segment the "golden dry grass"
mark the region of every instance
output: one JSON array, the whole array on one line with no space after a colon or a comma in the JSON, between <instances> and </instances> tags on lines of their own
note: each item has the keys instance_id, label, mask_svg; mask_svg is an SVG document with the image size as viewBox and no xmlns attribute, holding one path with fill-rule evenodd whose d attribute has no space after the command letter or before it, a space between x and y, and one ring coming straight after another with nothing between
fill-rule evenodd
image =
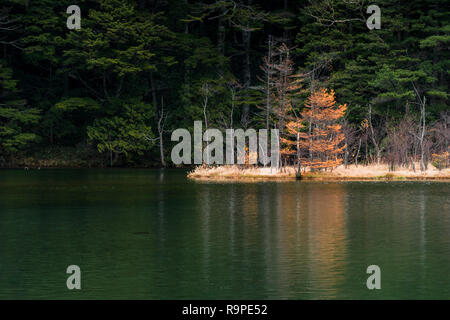
<instances>
[{"instance_id":1,"label":"golden dry grass","mask_svg":"<svg viewBox=\"0 0 450 320\"><path fill-rule=\"evenodd\" d=\"M365 166L363 165L356 166L354 165L349 165L346 169L344 166L340 166L334 169L331 173L333 176L342 177L350 177L373 178L385 176L399 177L410 178L450 178L450 168L444 169L440 171L429 163L427 171L421 172L419 169L419 164L416 164L416 169L415 173L412 169L403 167L397 167L395 171L389 171L389 166L384 164L377 165L375 164L372 165Z\"/></svg>"},{"instance_id":2,"label":"golden dry grass","mask_svg":"<svg viewBox=\"0 0 450 320\"><path fill-rule=\"evenodd\" d=\"M308 180L450 180L450 168L444 169L440 171L430 164L427 171L423 172L419 170L415 172L411 169L401 167L394 171L389 171L388 165L381 164L379 165L358 165L360 166L350 165L346 168L344 166L340 166L332 170L312 172L307 168L305 173L302 169L302 178ZM280 170L269 167L242 167L235 165L224 165L222 166L199 166L189 173L188 177L193 179L210 180L226 180L230 179L237 180L277 180L296 179L296 169L293 167L286 167ZM420 168L417 164L415 168Z\"/></svg>"},{"instance_id":3,"label":"golden dry grass","mask_svg":"<svg viewBox=\"0 0 450 320\"><path fill-rule=\"evenodd\" d=\"M224 165L222 166L198 166L188 174L188 178L213 180L234 179L291 179L292 176L295 177L295 170L292 168L286 168L285 172L269 167L248 167L242 168L236 165Z\"/></svg>"}]
</instances>

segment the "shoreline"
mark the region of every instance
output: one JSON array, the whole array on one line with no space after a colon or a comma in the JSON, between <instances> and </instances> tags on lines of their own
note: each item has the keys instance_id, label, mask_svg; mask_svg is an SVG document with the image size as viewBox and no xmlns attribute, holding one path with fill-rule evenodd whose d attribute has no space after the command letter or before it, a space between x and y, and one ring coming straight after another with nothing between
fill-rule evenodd
<instances>
[{"instance_id":1,"label":"shoreline","mask_svg":"<svg viewBox=\"0 0 450 320\"><path fill-rule=\"evenodd\" d=\"M341 166L331 171L309 172L311 171L302 172L301 178L297 179L294 167L286 167L283 172L267 172L271 169L265 168L239 168L235 166L207 167L197 167L187 175L188 179L196 181L206 181L217 182L230 181L253 182L276 181L293 181L297 180L302 181L431 181L450 182L450 168L444 169L440 171L434 168L424 172L401 169L394 171L386 170L387 166L383 165L356 166L352 165L347 168Z\"/></svg>"},{"instance_id":2,"label":"shoreline","mask_svg":"<svg viewBox=\"0 0 450 320\"><path fill-rule=\"evenodd\" d=\"M435 168L424 172L408 170L409 171L401 170L393 171L374 169L374 165L360 165L358 169L369 172L365 174L360 172L354 168L347 169L339 168L332 171L328 171L312 172L308 171L302 173L301 179L296 179L295 168L291 167L284 168L285 172L273 172L274 169L256 167L238 168L237 166L195 167L181 167L179 166L169 167L156 166L119 166L115 167L99 166L78 166L24 167L20 166L8 167L0 167L0 170L23 170L28 171L68 169L79 170L90 169L94 170L99 169L125 170L130 169L137 170L154 169L187 170L187 177L189 180L202 182L286 182L299 180L300 181L320 181L324 182L331 181L335 182L356 181L423 181L450 182L450 168L439 171Z\"/></svg>"}]
</instances>

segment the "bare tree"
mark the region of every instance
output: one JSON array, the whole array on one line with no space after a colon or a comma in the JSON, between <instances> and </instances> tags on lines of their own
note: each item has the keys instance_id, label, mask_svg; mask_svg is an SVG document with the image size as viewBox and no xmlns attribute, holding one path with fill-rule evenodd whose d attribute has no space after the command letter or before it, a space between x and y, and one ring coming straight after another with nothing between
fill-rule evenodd
<instances>
[{"instance_id":1,"label":"bare tree","mask_svg":"<svg viewBox=\"0 0 450 320\"><path fill-rule=\"evenodd\" d=\"M407 167L411 164L412 169L415 171L414 161L415 157L415 153L414 136L410 134L410 129L415 125L408 113L400 121L398 124L387 125L387 135L386 158L390 166L390 170L394 171L397 166L403 166Z\"/></svg>"},{"instance_id":2,"label":"bare tree","mask_svg":"<svg viewBox=\"0 0 450 320\"><path fill-rule=\"evenodd\" d=\"M450 166L450 144L449 146L450 138L450 112L446 111L441 113L440 119L433 124L429 131L430 139L426 149L427 154L431 156L433 163L439 170L446 168Z\"/></svg>"},{"instance_id":3,"label":"bare tree","mask_svg":"<svg viewBox=\"0 0 450 320\"><path fill-rule=\"evenodd\" d=\"M233 122L234 112L238 99L239 91L242 87L238 81L234 80L231 81L227 83L227 87L230 93L230 100L231 98L230 105L230 113L229 128L233 128Z\"/></svg>"},{"instance_id":4,"label":"bare tree","mask_svg":"<svg viewBox=\"0 0 450 320\"><path fill-rule=\"evenodd\" d=\"M277 103L277 107L275 110L278 120L278 128L281 136L284 130L286 117L287 113L292 109L291 100L291 93L299 88L294 83L296 76L293 75L293 68L294 64L290 56L290 49L284 43L278 48L279 52L279 62L273 66L277 72L275 79L275 83Z\"/></svg>"},{"instance_id":5,"label":"bare tree","mask_svg":"<svg viewBox=\"0 0 450 320\"><path fill-rule=\"evenodd\" d=\"M277 124L280 136L282 138L286 124L289 119L289 113L293 110L292 103L294 96L301 87L301 83L303 75L299 74L294 74L294 63L290 56L290 48L284 43L278 48L279 62L273 65L276 72L273 78L274 79L275 95L274 103L275 107L273 109L274 114L277 118ZM283 159L280 156L280 165ZM287 160L285 157L285 163Z\"/></svg>"},{"instance_id":6,"label":"bare tree","mask_svg":"<svg viewBox=\"0 0 450 320\"><path fill-rule=\"evenodd\" d=\"M164 153L164 143L163 136L164 138L164 133L166 133L165 126L166 121L168 117L168 112L165 111L164 106L164 100L162 96L161 98L161 106L157 114L158 116L157 127L158 133L158 137L154 138L153 138L151 134L144 134L144 138L148 141L152 143L154 143L158 142L159 146L160 153L160 157L161 165L165 168L166 164Z\"/></svg>"},{"instance_id":7,"label":"bare tree","mask_svg":"<svg viewBox=\"0 0 450 320\"><path fill-rule=\"evenodd\" d=\"M426 98L425 96L421 96L417 89L416 85L412 81L413 88L417 98L420 110L420 121L419 132L413 135L415 135L419 142L420 150L420 170L425 172L426 166L424 162L425 148L425 144L426 122L426 114L425 110L426 106Z\"/></svg>"},{"instance_id":8,"label":"bare tree","mask_svg":"<svg viewBox=\"0 0 450 320\"><path fill-rule=\"evenodd\" d=\"M438 153L442 153L450 151L449 149L450 145L449 146L450 138L450 112L448 111L442 113L440 119L435 123L433 127L430 131L433 133L434 143L433 148L433 152Z\"/></svg>"},{"instance_id":9,"label":"bare tree","mask_svg":"<svg viewBox=\"0 0 450 320\"><path fill-rule=\"evenodd\" d=\"M263 64L259 67L263 72L263 78L259 77L258 78L263 84L262 89L264 96L265 104L263 109L265 114L266 129L269 130L270 128L270 119L272 111L273 90L275 83L273 79L276 73L275 65L274 62L275 52L273 49L276 42L273 36L269 35L268 42L268 50L267 54L263 59Z\"/></svg>"},{"instance_id":10,"label":"bare tree","mask_svg":"<svg viewBox=\"0 0 450 320\"><path fill-rule=\"evenodd\" d=\"M369 104L368 113L368 121L370 133L370 137L375 148L377 165L378 164L380 164L381 157L381 153L383 150L380 145L381 143L381 136L380 132L376 132L376 129L374 129L372 115L372 106L373 105Z\"/></svg>"},{"instance_id":11,"label":"bare tree","mask_svg":"<svg viewBox=\"0 0 450 320\"><path fill-rule=\"evenodd\" d=\"M202 107L205 125L205 131L208 127L208 123L207 110L209 99L212 95L213 94L213 90L210 83L209 82L205 82L202 84L201 91L202 103Z\"/></svg>"},{"instance_id":12,"label":"bare tree","mask_svg":"<svg viewBox=\"0 0 450 320\"><path fill-rule=\"evenodd\" d=\"M344 134L344 141L345 145L344 154L344 166L347 167L349 163L350 159L349 159L351 154L352 154L356 146L355 142L358 140L357 135L358 129L351 125L348 120L347 117L349 113L349 111L345 116L342 126L342 130ZM359 154L359 148L358 146L357 151ZM360 140L359 138L359 142L360 144Z\"/></svg>"},{"instance_id":13,"label":"bare tree","mask_svg":"<svg viewBox=\"0 0 450 320\"><path fill-rule=\"evenodd\" d=\"M0 44L14 47L18 49L23 50L22 44L21 43L21 39L11 39L10 35L14 32L20 29L19 19L11 19L9 16L9 12L10 8L0 8Z\"/></svg>"},{"instance_id":14,"label":"bare tree","mask_svg":"<svg viewBox=\"0 0 450 320\"><path fill-rule=\"evenodd\" d=\"M354 21L366 22L366 19L364 15L365 11L365 0L309 0L310 5L306 7L306 13L310 16L314 18L318 23L324 26L330 27L337 24L346 23ZM337 6L344 5L346 9L344 16L339 15L339 10L337 10Z\"/></svg>"},{"instance_id":15,"label":"bare tree","mask_svg":"<svg viewBox=\"0 0 450 320\"><path fill-rule=\"evenodd\" d=\"M160 154L161 163L165 168L166 164L164 154L164 146L163 137L165 121L167 117L164 110L164 101L162 96L161 99L161 106L159 114L158 125L159 140Z\"/></svg>"}]
</instances>

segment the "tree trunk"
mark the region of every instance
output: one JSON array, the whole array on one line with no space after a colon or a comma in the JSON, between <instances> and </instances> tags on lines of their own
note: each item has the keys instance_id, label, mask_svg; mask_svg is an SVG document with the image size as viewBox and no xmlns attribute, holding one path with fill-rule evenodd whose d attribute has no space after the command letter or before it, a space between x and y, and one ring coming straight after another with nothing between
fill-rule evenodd
<instances>
[{"instance_id":1,"label":"tree trunk","mask_svg":"<svg viewBox=\"0 0 450 320\"><path fill-rule=\"evenodd\" d=\"M242 31L243 44L245 53L244 57L243 78L244 81L243 86L244 88L246 101L248 101L249 94L248 92L251 82L251 75L250 54L251 32L247 30ZM244 103L243 106L241 121L242 125L246 128L249 122L249 107L248 103Z\"/></svg>"},{"instance_id":2,"label":"tree trunk","mask_svg":"<svg viewBox=\"0 0 450 320\"><path fill-rule=\"evenodd\" d=\"M267 64L266 69L267 67L266 84L266 128L269 132L270 124L271 101L271 92L270 88L271 84L272 62L272 36L269 35L268 44L268 49Z\"/></svg>"},{"instance_id":3,"label":"tree trunk","mask_svg":"<svg viewBox=\"0 0 450 320\"><path fill-rule=\"evenodd\" d=\"M360 151L361 143L361 139L360 137L359 142L357 153L355 159L356 168L358 165L358 159Z\"/></svg>"},{"instance_id":4,"label":"tree trunk","mask_svg":"<svg viewBox=\"0 0 450 320\"><path fill-rule=\"evenodd\" d=\"M300 152L299 137L299 133L297 133L297 141L296 145L297 149L297 170L296 177L298 180L301 179L301 156Z\"/></svg>"},{"instance_id":5,"label":"tree trunk","mask_svg":"<svg viewBox=\"0 0 450 320\"><path fill-rule=\"evenodd\" d=\"M166 165L166 163L164 157L164 153L163 138L163 134L162 129L159 133L160 149L160 153L161 163L164 168Z\"/></svg>"},{"instance_id":6,"label":"tree trunk","mask_svg":"<svg viewBox=\"0 0 450 320\"><path fill-rule=\"evenodd\" d=\"M347 134L345 134L345 143L344 160L344 167L347 168L348 164L348 143Z\"/></svg>"},{"instance_id":7,"label":"tree trunk","mask_svg":"<svg viewBox=\"0 0 450 320\"><path fill-rule=\"evenodd\" d=\"M160 116L158 122L159 142L160 150L160 154L161 164L164 168L166 165L166 164L164 156L164 145L163 141L164 125L164 104L163 97L161 97L161 107Z\"/></svg>"},{"instance_id":8,"label":"tree trunk","mask_svg":"<svg viewBox=\"0 0 450 320\"><path fill-rule=\"evenodd\" d=\"M372 123L372 107L369 103L369 126L371 134L371 138L376 150L376 157L377 163L379 166L380 162L381 154L381 150L377 141L376 140Z\"/></svg>"}]
</instances>

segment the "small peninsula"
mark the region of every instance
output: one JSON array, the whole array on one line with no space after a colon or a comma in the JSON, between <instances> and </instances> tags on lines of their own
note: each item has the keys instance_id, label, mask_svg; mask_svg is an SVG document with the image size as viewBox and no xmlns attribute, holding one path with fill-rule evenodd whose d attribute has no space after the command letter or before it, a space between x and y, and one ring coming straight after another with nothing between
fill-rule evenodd
<instances>
[{"instance_id":1,"label":"small peninsula","mask_svg":"<svg viewBox=\"0 0 450 320\"><path fill-rule=\"evenodd\" d=\"M414 170L410 168L399 167L394 170L390 170L388 164L372 165L356 165L352 164L347 166L341 165L333 169L312 172L309 168L302 169L301 172L300 180L331 181L344 181L348 180L361 181L375 181L379 180L386 181L413 180L429 180L450 181L450 168L440 170L429 164L427 171ZM297 179L296 168L292 166L284 167L279 169L268 167L244 166L235 165L213 166L207 166L203 165L197 167L187 174L189 179L204 181L231 181L236 180L248 182L269 181L285 181Z\"/></svg>"}]
</instances>

